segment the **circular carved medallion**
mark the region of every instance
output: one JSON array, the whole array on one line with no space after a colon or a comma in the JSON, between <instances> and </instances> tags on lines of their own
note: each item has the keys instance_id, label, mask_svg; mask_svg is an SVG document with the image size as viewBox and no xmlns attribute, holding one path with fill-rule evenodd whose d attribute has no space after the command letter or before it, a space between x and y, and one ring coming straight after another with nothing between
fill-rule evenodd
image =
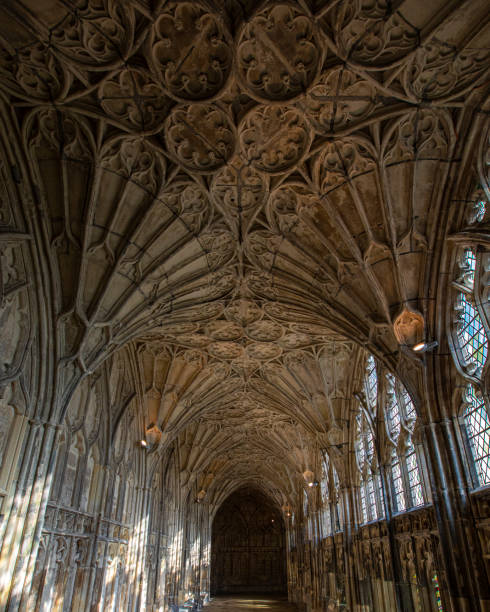
<instances>
[{"instance_id":1,"label":"circular carved medallion","mask_svg":"<svg viewBox=\"0 0 490 612\"><path fill-rule=\"evenodd\" d=\"M154 24L150 41L149 60L153 69L168 92L177 99L192 100L209 99L217 94L225 85L232 66L232 54L228 36L222 23L215 15L207 12L196 2L170 2Z\"/></svg>"},{"instance_id":2,"label":"circular carved medallion","mask_svg":"<svg viewBox=\"0 0 490 612\"><path fill-rule=\"evenodd\" d=\"M247 354L250 358L260 360L267 360L276 358L280 356L282 352L281 348L277 345L273 343L262 343L259 342L251 344L247 347Z\"/></svg>"},{"instance_id":3,"label":"circular carved medallion","mask_svg":"<svg viewBox=\"0 0 490 612\"><path fill-rule=\"evenodd\" d=\"M250 114L243 124L240 136L241 145L245 155L249 162L258 169L271 173L280 173L296 165L306 153L310 143L310 135L308 126L305 120L296 109L288 107L272 106L261 106Z\"/></svg>"},{"instance_id":4,"label":"circular carved medallion","mask_svg":"<svg viewBox=\"0 0 490 612\"><path fill-rule=\"evenodd\" d=\"M263 313L259 305L255 302L251 300L243 298L239 298L230 303L225 310L225 315L228 320L233 321L242 326L247 325L261 318Z\"/></svg>"},{"instance_id":5,"label":"circular carved medallion","mask_svg":"<svg viewBox=\"0 0 490 612\"><path fill-rule=\"evenodd\" d=\"M214 321L208 325L206 331L214 340L221 341L233 341L238 339L243 335L243 330L241 326L225 320L226 321Z\"/></svg>"},{"instance_id":6,"label":"circular carved medallion","mask_svg":"<svg viewBox=\"0 0 490 612\"><path fill-rule=\"evenodd\" d=\"M112 79L104 82L99 90L100 103L103 110L110 116L120 121L132 129L141 130L151 130L161 125L168 112L170 101L164 94L161 88L151 79L151 75L145 71L133 69L125 69L114 75Z\"/></svg>"},{"instance_id":7,"label":"circular carved medallion","mask_svg":"<svg viewBox=\"0 0 490 612\"><path fill-rule=\"evenodd\" d=\"M217 342L213 342L209 347L210 354L218 358L227 360L232 359L237 359L243 355L243 347L239 344L234 342L226 341L221 341Z\"/></svg>"},{"instance_id":8,"label":"circular carved medallion","mask_svg":"<svg viewBox=\"0 0 490 612\"><path fill-rule=\"evenodd\" d=\"M204 105L194 104L179 106L175 108L167 119L165 131L168 150L189 170L200 172L212 172L224 165L233 154L235 146L234 128L225 113L213 105Z\"/></svg>"},{"instance_id":9,"label":"circular carved medallion","mask_svg":"<svg viewBox=\"0 0 490 612\"><path fill-rule=\"evenodd\" d=\"M291 99L304 92L316 76L320 63L320 46L314 32L314 26L310 19L293 6L280 4L259 12L244 28L239 39L237 53L239 73L244 86L258 99L270 101L282 101Z\"/></svg>"},{"instance_id":10,"label":"circular carved medallion","mask_svg":"<svg viewBox=\"0 0 490 612\"><path fill-rule=\"evenodd\" d=\"M279 339L283 333L283 328L278 324L269 320L263 320L252 323L247 329L247 333L249 337L257 341L264 342L273 342Z\"/></svg>"}]
</instances>

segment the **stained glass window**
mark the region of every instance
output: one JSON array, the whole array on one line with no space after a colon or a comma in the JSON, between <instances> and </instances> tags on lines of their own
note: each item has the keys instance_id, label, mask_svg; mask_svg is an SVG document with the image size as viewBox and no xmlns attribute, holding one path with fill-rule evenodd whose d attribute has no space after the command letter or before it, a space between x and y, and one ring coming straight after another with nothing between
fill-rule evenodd
<instances>
[{"instance_id":1,"label":"stained glass window","mask_svg":"<svg viewBox=\"0 0 490 612\"><path fill-rule=\"evenodd\" d=\"M482 396L471 383L466 390L465 397L467 405L464 415L467 436L472 453L479 486L490 484L490 418Z\"/></svg>"},{"instance_id":2,"label":"stained glass window","mask_svg":"<svg viewBox=\"0 0 490 612\"><path fill-rule=\"evenodd\" d=\"M475 223L476 221L478 223L482 221L484 217L486 212L487 203L484 199L480 199L476 202L475 207Z\"/></svg>"},{"instance_id":3,"label":"stained glass window","mask_svg":"<svg viewBox=\"0 0 490 612\"><path fill-rule=\"evenodd\" d=\"M437 574L433 574L432 578L432 582L434 590L436 603L438 612L443 612L443 610L441 598L440 588Z\"/></svg>"},{"instance_id":4,"label":"stained glass window","mask_svg":"<svg viewBox=\"0 0 490 612\"><path fill-rule=\"evenodd\" d=\"M473 474L475 486L490 485L490 420L488 406L477 381L482 379L485 366L488 360L489 335L480 293L478 274L480 262L481 255L474 247L465 247L461 252L458 261L459 270L456 275L456 299L455 303L456 319L455 335L459 351L457 354L463 371L471 380L464 392L464 406L462 415ZM477 200L475 210L482 219L486 214L486 200Z\"/></svg>"},{"instance_id":5,"label":"stained glass window","mask_svg":"<svg viewBox=\"0 0 490 612\"><path fill-rule=\"evenodd\" d=\"M485 218L488 208L488 203L486 199L484 191L478 187L473 195L473 197L469 203L467 215L467 222L471 225L481 223Z\"/></svg>"},{"instance_id":6,"label":"stained glass window","mask_svg":"<svg viewBox=\"0 0 490 612\"><path fill-rule=\"evenodd\" d=\"M461 267L463 272L461 278L462 284L466 287L465 291L459 291L456 306L457 316L457 338L464 357L465 365L472 363L475 376L479 377L488 357L488 338L481 318L475 305L474 290L475 275L477 262L475 253L473 249L468 248L464 250Z\"/></svg>"}]
</instances>

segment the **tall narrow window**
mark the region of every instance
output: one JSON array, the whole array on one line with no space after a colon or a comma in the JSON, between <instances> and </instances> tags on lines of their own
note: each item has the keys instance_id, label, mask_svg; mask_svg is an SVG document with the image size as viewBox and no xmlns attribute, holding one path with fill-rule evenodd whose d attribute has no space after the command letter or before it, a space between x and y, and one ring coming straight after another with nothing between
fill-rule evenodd
<instances>
[{"instance_id":1,"label":"tall narrow window","mask_svg":"<svg viewBox=\"0 0 490 612\"><path fill-rule=\"evenodd\" d=\"M377 469L377 462L375 454L375 443L374 436L371 425L366 414L362 410L357 417L357 430L356 453L357 461L360 473L360 505L361 519L363 523L371 522L380 519L384 516L384 512L381 495L381 485Z\"/></svg>"},{"instance_id":2,"label":"tall narrow window","mask_svg":"<svg viewBox=\"0 0 490 612\"><path fill-rule=\"evenodd\" d=\"M479 389L469 383L466 389L465 397L466 405L463 415L466 427L466 431L476 473L476 479L479 485L486 485L490 484L490 421L489 414L482 395Z\"/></svg>"},{"instance_id":3,"label":"tall narrow window","mask_svg":"<svg viewBox=\"0 0 490 612\"><path fill-rule=\"evenodd\" d=\"M458 259L458 270L453 285L455 289L455 334L456 356L462 371L468 379L468 384L463 394L462 429L465 436L474 486L490 485L490 421L488 399L484 396L482 383L488 359L489 333L485 311L488 307L488 280L483 273L482 254L470 245L461 250ZM476 201L474 209L475 214L474 223L486 215L486 201ZM486 266L488 268L489 256L485 252Z\"/></svg>"},{"instance_id":4,"label":"tall narrow window","mask_svg":"<svg viewBox=\"0 0 490 612\"><path fill-rule=\"evenodd\" d=\"M394 512L402 512L410 508L423 505L425 501L421 473L416 450L412 440L416 419L415 407L408 392L402 383L389 373L386 380L387 384L387 404L385 410L385 417L388 434L393 446L391 469L391 483Z\"/></svg>"},{"instance_id":5,"label":"tall narrow window","mask_svg":"<svg viewBox=\"0 0 490 612\"><path fill-rule=\"evenodd\" d=\"M460 277L461 284L456 307L457 315L457 325L456 329L458 342L463 354L463 364L469 373L479 377L488 356L488 340L482 319L477 309L474 291L476 267L477 263L475 251L467 247L463 252L461 265L462 273Z\"/></svg>"},{"instance_id":6,"label":"tall narrow window","mask_svg":"<svg viewBox=\"0 0 490 612\"><path fill-rule=\"evenodd\" d=\"M371 355L369 355L367 361L366 373L365 378L365 391L368 405L371 413L375 413L377 404L377 396L378 386L376 364L374 357Z\"/></svg>"}]
</instances>

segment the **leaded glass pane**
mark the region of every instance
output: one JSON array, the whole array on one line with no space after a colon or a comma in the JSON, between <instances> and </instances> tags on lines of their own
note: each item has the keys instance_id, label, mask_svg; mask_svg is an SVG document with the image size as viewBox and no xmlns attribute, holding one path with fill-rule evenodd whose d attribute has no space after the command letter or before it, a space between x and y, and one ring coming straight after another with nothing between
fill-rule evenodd
<instances>
[{"instance_id":1,"label":"leaded glass pane","mask_svg":"<svg viewBox=\"0 0 490 612\"><path fill-rule=\"evenodd\" d=\"M479 223L480 222L482 221L485 215L487 203L485 200L481 199L476 202L474 214L475 214L475 222Z\"/></svg>"},{"instance_id":2,"label":"leaded glass pane","mask_svg":"<svg viewBox=\"0 0 490 612\"><path fill-rule=\"evenodd\" d=\"M366 425L365 439L366 451L366 456L367 460L371 463L374 453L374 436L371 430L367 424Z\"/></svg>"},{"instance_id":3,"label":"leaded glass pane","mask_svg":"<svg viewBox=\"0 0 490 612\"><path fill-rule=\"evenodd\" d=\"M469 248L464 250L463 258L463 262L464 276L465 282L471 286L474 286L474 281L476 269L476 256L473 250Z\"/></svg>"},{"instance_id":4,"label":"leaded glass pane","mask_svg":"<svg viewBox=\"0 0 490 612\"><path fill-rule=\"evenodd\" d=\"M488 356L488 341L485 330L478 312L467 296L464 292L460 292L459 297L459 322L457 336L466 361L476 363L479 371L483 368Z\"/></svg>"},{"instance_id":5,"label":"leaded glass pane","mask_svg":"<svg viewBox=\"0 0 490 612\"><path fill-rule=\"evenodd\" d=\"M397 459L392 465L392 473L394 493L395 499L396 511L399 512L404 511L406 507L401 469L400 463Z\"/></svg>"},{"instance_id":6,"label":"leaded glass pane","mask_svg":"<svg viewBox=\"0 0 490 612\"><path fill-rule=\"evenodd\" d=\"M360 490L361 508L362 522L367 522L368 521L367 510L366 497L364 488L364 484L361 484Z\"/></svg>"},{"instance_id":7,"label":"leaded glass pane","mask_svg":"<svg viewBox=\"0 0 490 612\"><path fill-rule=\"evenodd\" d=\"M414 422L416 418L416 412L415 407L411 398L408 392L405 387L401 384L402 390L402 394L404 405L406 418Z\"/></svg>"},{"instance_id":8,"label":"leaded glass pane","mask_svg":"<svg viewBox=\"0 0 490 612\"><path fill-rule=\"evenodd\" d=\"M377 400L377 380L376 363L374 357L371 355L369 355L367 364L366 375L366 391L368 404L371 409L375 411Z\"/></svg>"},{"instance_id":9,"label":"leaded glass pane","mask_svg":"<svg viewBox=\"0 0 490 612\"><path fill-rule=\"evenodd\" d=\"M322 519L323 517L323 532L325 536L330 536L332 532L331 525L330 507L327 503L323 508Z\"/></svg>"},{"instance_id":10,"label":"leaded glass pane","mask_svg":"<svg viewBox=\"0 0 490 612\"><path fill-rule=\"evenodd\" d=\"M478 397L473 386L474 385L468 385L466 392L467 407L465 411L464 416L470 447L472 451L479 483L481 485L490 484L490 419L482 396Z\"/></svg>"},{"instance_id":11,"label":"leaded glass pane","mask_svg":"<svg viewBox=\"0 0 490 612\"><path fill-rule=\"evenodd\" d=\"M406 460L409 485L412 499L412 506L416 507L425 503L421 482L421 477L415 450L412 445Z\"/></svg>"},{"instance_id":12,"label":"leaded glass pane","mask_svg":"<svg viewBox=\"0 0 490 612\"><path fill-rule=\"evenodd\" d=\"M367 493L368 513L371 520L375 520L378 518L378 514L376 504L376 497L373 479L371 476L367 482Z\"/></svg>"},{"instance_id":13,"label":"leaded glass pane","mask_svg":"<svg viewBox=\"0 0 490 612\"><path fill-rule=\"evenodd\" d=\"M377 495L377 499L379 504L379 508L377 511L377 518L379 519L383 518L385 514L383 497L382 496L382 491L381 478L379 474L375 474L375 484Z\"/></svg>"},{"instance_id":14,"label":"leaded glass pane","mask_svg":"<svg viewBox=\"0 0 490 612\"><path fill-rule=\"evenodd\" d=\"M386 412L387 425L389 433L393 440L397 440L400 433L401 425L401 420L400 409L395 390L395 383L393 375L388 375L387 379L389 384L388 399L388 406Z\"/></svg>"},{"instance_id":15,"label":"leaded glass pane","mask_svg":"<svg viewBox=\"0 0 490 612\"><path fill-rule=\"evenodd\" d=\"M440 588L437 574L433 574L432 579L433 586L435 594L436 603L438 612L443 612L443 609L441 597Z\"/></svg>"}]
</instances>

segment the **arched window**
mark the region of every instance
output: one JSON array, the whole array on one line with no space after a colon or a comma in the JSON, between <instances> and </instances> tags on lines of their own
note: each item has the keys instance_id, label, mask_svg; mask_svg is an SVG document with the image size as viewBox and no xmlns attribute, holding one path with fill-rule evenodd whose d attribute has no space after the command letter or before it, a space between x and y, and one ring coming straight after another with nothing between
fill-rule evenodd
<instances>
[{"instance_id":1,"label":"arched window","mask_svg":"<svg viewBox=\"0 0 490 612\"><path fill-rule=\"evenodd\" d=\"M381 486L375 449L375 441L371 423L369 417L362 408L356 419L357 430L356 433L356 453L357 463L360 473L360 505L361 521L364 523L375 521L384 517L384 511L381 494Z\"/></svg>"},{"instance_id":2,"label":"arched window","mask_svg":"<svg viewBox=\"0 0 490 612\"><path fill-rule=\"evenodd\" d=\"M425 501L422 479L418 456L412 440L416 419L416 410L408 392L402 383L389 373L386 378L387 386L387 401L385 409L385 418L388 435L394 446L392 455L391 470L391 484L394 512L402 512L410 508L423 505Z\"/></svg>"},{"instance_id":3,"label":"arched window","mask_svg":"<svg viewBox=\"0 0 490 612\"><path fill-rule=\"evenodd\" d=\"M488 399L483 392L483 382L487 368L489 343L488 314L488 265L490 261L490 254L481 252L475 246L466 246L460 249L457 260L456 278L453 282L453 288L455 292L453 337L456 360L468 382L463 394L463 408L461 418L461 423L474 486L490 485L490 415ZM472 220L475 224L487 215L487 203L483 200L479 200L474 207L475 214Z\"/></svg>"},{"instance_id":4,"label":"arched window","mask_svg":"<svg viewBox=\"0 0 490 612\"><path fill-rule=\"evenodd\" d=\"M338 475L332 462L326 458L323 463L323 469L322 478L320 483L321 499L321 518L323 534L326 537L343 530L342 519L341 502L339 493L340 485Z\"/></svg>"},{"instance_id":5,"label":"arched window","mask_svg":"<svg viewBox=\"0 0 490 612\"><path fill-rule=\"evenodd\" d=\"M476 483L482 486L490 484L490 422L489 413L482 394L479 388L471 384L466 387L464 400L466 404L463 415L469 450L473 460L474 476Z\"/></svg>"},{"instance_id":6,"label":"arched window","mask_svg":"<svg viewBox=\"0 0 490 612\"><path fill-rule=\"evenodd\" d=\"M329 485L329 467L328 462L326 459L323 463L323 471L320 483L321 497L321 516L322 532L324 537L332 535L332 519L330 509L330 501L331 503Z\"/></svg>"},{"instance_id":7,"label":"arched window","mask_svg":"<svg viewBox=\"0 0 490 612\"><path fill-rule=\"evenodd\" d=\"M339 532L343 530L343 524L342 501L340 493L340 483L337 471L336 470L332 463L330 463L331 475L331 482L333 486L331 486L331 494L333 501L333 525L335 532Z\"/></svg>"}]
</instances>

